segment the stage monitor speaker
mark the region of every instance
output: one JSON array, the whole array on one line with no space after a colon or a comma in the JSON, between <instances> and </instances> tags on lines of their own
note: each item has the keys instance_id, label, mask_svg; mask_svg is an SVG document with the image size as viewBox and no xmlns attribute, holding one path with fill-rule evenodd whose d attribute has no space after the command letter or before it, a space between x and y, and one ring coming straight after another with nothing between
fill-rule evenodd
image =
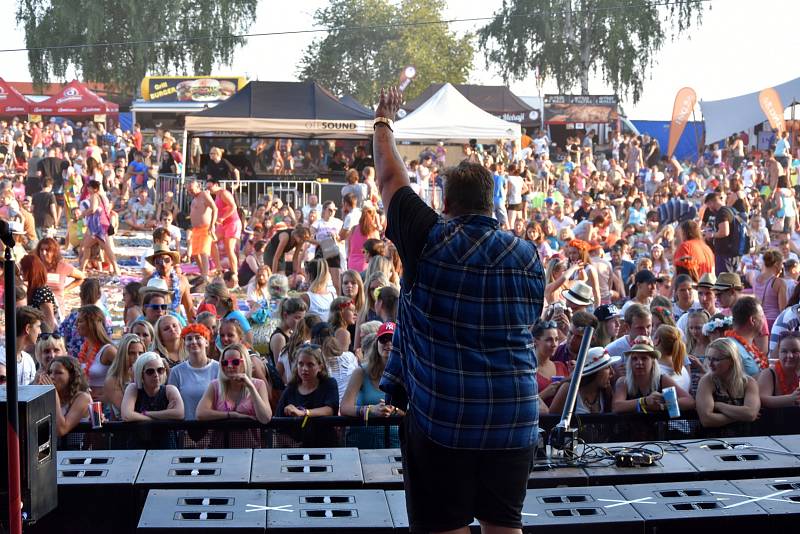
<instances>
[{"instance_id":1,"label":"stage monitor speaker","mask_svg":"<svg viewBox=\"0 0 800 534\"><path fill-rule=\"evenodd\" d=\"M29 522L36 521L57 507L57 478L55 400L55 389L51 386L20 386L18 398L20 450L20 468L23 511L23 521ZM8 518L8 489L7 410L6 387L1 387L0 392L0 415L2 419L0 426L0 521L6 522Z\"/></svg>"}]
</instances>

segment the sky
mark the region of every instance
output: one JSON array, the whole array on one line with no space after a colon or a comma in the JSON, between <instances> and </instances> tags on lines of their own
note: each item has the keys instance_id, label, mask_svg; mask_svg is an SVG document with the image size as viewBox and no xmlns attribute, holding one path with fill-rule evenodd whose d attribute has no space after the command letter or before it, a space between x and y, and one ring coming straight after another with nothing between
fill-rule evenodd
<instances>
[{"instance_id":1,"label":"sky","mask_svg":"<svg viewBox=\"0 0 800 534\"><path fill-rule=\"evenodd\" d=\"M623 108L629 119L669 120L676 92L685 85L694 88L700 100L716 100L763 89L800 76L800 70L791 59L790 52L797 49L797 36L791 24L781 26L780 21L800 21L800 0L712 0L707 3L702 25L665 44L656 57L656 62L644 83L643 96L637 104L623 99ZM236 52L233 65L216 68L214 75L244 75L252 79L279 81L296 81L297 68L304 50L314 40L314 33L288 36L251 37L247 44ZM313 15L315 10L328 4L325 0L292 0L290 9L282 9L277 13L275 7L277 0L261 0L251 33L310 29L314 27ZM502 0L448 0L444 19L489 17L502 6ZM0 77L10 81L30 81L26 52L1 52L0 57ZM478 51L468 83L503 85L502 78ZM0 35L4 36L1 49L24 48L24 32L17 27L13 16L0 17ZM537 90L532 78L509 83L511 90L519 96L536 96ZM477 29L487 22L451 23L451 29L459 34ZM594 75L590 81L590 93L609 94L614 92ZM556 93L555 83L545 83L544 93ZM0 5L15 6L16 0L0 0Z\"/></svg>"}]
</instances>

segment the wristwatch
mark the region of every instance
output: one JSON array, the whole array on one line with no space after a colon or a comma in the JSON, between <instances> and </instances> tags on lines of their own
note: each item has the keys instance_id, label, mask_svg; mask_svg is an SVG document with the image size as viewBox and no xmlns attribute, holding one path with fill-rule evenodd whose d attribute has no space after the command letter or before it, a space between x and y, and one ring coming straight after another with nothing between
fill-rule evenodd
<instances>
[{"instance_id":1,"label":"wristwatch","mask_svg":"<svg viewBox=\"0 0 800 534\"><path fill-rule=\"evenodd\" d=\"M380 124L384 124L386 126L392 131L393 131L393 122L392 120L385 117L376 117L374 120L373 124L373 128Z\"/></svg>"}]
</instances>

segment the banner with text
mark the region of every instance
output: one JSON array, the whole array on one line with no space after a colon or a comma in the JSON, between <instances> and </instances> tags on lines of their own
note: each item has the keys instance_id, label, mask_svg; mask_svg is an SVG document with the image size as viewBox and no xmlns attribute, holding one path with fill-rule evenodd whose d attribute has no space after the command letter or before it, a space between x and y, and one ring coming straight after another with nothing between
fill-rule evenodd
<instances>
[{"instance_id":1,"label":"banner with text","mask_svg":"<svg viewBox=\"0 0 800 534\"><path fill-rule=\"evenodd\" d=\"M192 77L176 76L148 77L143 79L141 86L142 99L154 102L216 102L225 100L240 90L246 83L246 79L242 77L223 77L201 76Z\"/></svg>"},{"instance_id":2,"label":"banner with text","mask_svg":"<svg viewBox=\"0 0 800 534\"><path fill-rule=\"evenodd\" d=\"M681 136L687 124L696 104L697 100L696 92L692 88L684 87L678 91L675 99L669 133L668 150L668 157L672 158Z\"/></svg>"},{"instance_id":3,"label":"banner with text","mask_svg":"<svg viewBox=\"0 0 800 534\"><path fill-rule=\"evenodd\" d=\"M759 94L759 103L772 128L778 132L782 132L786 130L784 115L784 107L781 102L778 92L773 88L763 89Z\"/></svg>"}]
</instances>

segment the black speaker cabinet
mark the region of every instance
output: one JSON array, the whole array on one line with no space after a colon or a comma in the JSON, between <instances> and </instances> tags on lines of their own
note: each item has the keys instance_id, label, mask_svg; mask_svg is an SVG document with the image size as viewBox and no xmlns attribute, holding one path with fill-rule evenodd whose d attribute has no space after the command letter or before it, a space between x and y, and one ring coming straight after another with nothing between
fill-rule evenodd
<instances>
[{"instance_id":1,"label":"black speaker cabinet","mask_svg":"<svg viewBox=\"0 0 800 534\"><path fill-rule=\"evenodd\" d=\"M52 386L20 386L18 397L20 450L20 468L23 511L23 520L29 522L38 520L56 508L57 504L55 390ZM6 387L1 387L0 392L0 414L2 418L0 425L0 518L4 523L8 518L8 487L7 408Z\"/></svg>"}]
</instances>

